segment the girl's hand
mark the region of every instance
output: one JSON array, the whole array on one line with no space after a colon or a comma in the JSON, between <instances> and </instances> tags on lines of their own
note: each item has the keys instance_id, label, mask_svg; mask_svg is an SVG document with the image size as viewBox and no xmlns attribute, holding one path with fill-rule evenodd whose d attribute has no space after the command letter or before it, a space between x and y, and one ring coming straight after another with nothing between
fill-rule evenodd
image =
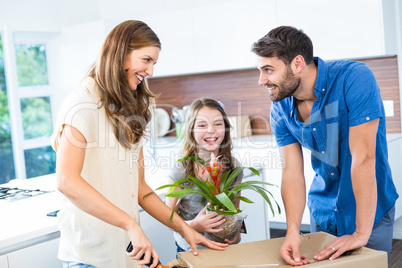
<instances>
[{"instance_id":1,"label":"girl's hand","mask_svg":"<svg viewBox=\"0 0 402 268\"><path fill-rule=\"evenodd\" d=\"M241 236L240 229L239 231L236 236L235 236L233 240L225 239L224 241L230 245L233 244L238 244L241 240Z\"/></svg>"},{"instance_id":2,"label":"girl's hand","mask_svg":"<svg viewBox=\"0 0 402 268\"><path fill-rule=\"evenodd\" d=\"M224 216L220 215L215 212L206 215L206 208L208 207L204 207L195 218L191 221L189 223L192 228L199 232L217 233L223 231L223 228L215 229L213 228L220 225L225 222Z\"/></svg>"},{"instance_id":3,"label":"girl's hand","mask_svg":"<svg viewBox=\"0 0 402 268\"><path fill-rule=\"evenodd\" d=\"M150 264L150 260L152 255L153 261L150 267L152 268L156 267L158 263L159 257L155 251L152 245L139 225L136 222L131 228L127 229L127 233L129 237L133 247L132 251L127 253L128 257L132 258L132 259L136 260L139 265L146 265Z\"/></svg>"}]
</instances>

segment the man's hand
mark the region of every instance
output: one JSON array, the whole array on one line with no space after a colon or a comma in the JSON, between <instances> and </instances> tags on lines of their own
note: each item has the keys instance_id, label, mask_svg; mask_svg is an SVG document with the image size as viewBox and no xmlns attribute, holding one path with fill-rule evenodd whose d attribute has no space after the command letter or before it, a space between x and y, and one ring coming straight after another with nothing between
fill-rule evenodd
<instances>
[{"instance_id":1,"label":"man's hand","mask_svg":"<svg viewBox=\"0 0 402 268\"><path fill-rule=\"evenodd\" d=\"M329 257L330 261L335 259L347 251L357 249L362 247L366 245L369 239L366 235L362 235L356 232L351 235L346 235L337 238L328 244L320 251L313 258L317 260L323 260Z\"/></svg>"},{"instance_id":2,"label":"man's hand","mask_svg":"<svg viewBox=\"0 0 402 268\"><path fill-rule=\"evenodd\" d=\"M288 231L280 250L280 255L285 261L287 263L291 265L298 266L306 264L308 264L311 262L304 256L300 256L300 252L301 238L299 233L294 231L295 232L290 232Z\"/></svg>"}]
</instances>

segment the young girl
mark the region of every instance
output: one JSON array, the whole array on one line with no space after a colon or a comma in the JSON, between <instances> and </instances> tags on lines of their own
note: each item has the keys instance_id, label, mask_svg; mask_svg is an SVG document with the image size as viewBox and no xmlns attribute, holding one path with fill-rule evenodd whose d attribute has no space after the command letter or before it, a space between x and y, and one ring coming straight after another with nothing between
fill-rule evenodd
<instances>
[{"instance_id":1,"label":"young girl","mask_svg":"<svg viewBox=\"0 0 402 268\"><path fill-rule=\"evenodd\" d=\"M132 20L121 23L115 27L107 37L104 43L98 59L80 85L66 100L61 110L52 140L53 147L57 152L57 160L56 171L58 190L64 194L63 206L58 216L59 229L61 233L58 257L63 261L63 267L135 267L149 263L152 256L154 260L151 267L157 267L158 256L139 224L138 204L150 214L166 225L182 234L191 245L196 255L196 244L203 244L215 249L222 249L226 245L210 241L192 229L180 218L172 223L169 219L171 210L163 203L157 195L153 194L144 199L144 195L152 191L145 181L142 142L145 133L144 129L151 117L149 106L155 97L142 79L152 76L154 65L158 59L161 44L155 33L144 22ZM134 249L126 255L126 248L130 240Z\"/></svg>"},{"instance_id":2,"label":"young girl","mask_svg":"<svg viewBox=\"0 0 402 268\"><path fill-rule=\"evenodd\" d=\"M220 155L219 161L224 164L224 172L238 166L238 161L231 156L232 142L230 136L230 124L222 104L213 99L207 98L202 98L193 102L189 108L186 118L184 139L181 152L183 157L192 156L197 156L209 162L212 151L216 157ZM213 229L225 221L222 216L215 213L206 214L206 208L207 204L202 204L202 195L190 195L183 198L176 210L179 216L187 222L192 228L201 233L217 233L224 229ZM180 179L186 178L188 174L201 180L206 181L208 177L208 172L202 173L202 166L194 161L184 161L177 163L170 173L169 176L171 183ZM179 233L174 232L174 236L176 243L178 252L191 250L190 246ZM171 198L167 197L166 204L173 209L179 198ZM230 241L226 239L225 242L232 244L240 242L240 232L234 240ZM243 173L240 173L233 184L241 183ZM239 207L239 200L235 199L234 206ZM190 184L189 187L196 187Z\"/></svg>"}]
</instances>

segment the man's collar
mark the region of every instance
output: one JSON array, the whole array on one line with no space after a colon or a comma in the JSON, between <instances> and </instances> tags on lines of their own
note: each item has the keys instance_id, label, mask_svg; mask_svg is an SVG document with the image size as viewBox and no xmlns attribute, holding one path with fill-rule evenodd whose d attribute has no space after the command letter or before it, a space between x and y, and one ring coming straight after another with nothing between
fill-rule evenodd
<instances>
[{"instance_id":1,"label":"man's collar","mask_svg":"<svg viewBox=\"0 0 402 268\"><path fill-rule=\"evenodd\" d=\"M314 90L315 95L319 98L324 95L327 91L327 80L328 68L327 63L325 63L322 59L318 57L314 57L314 63L316 64L317 68L317 75Z\"/></svg>"}]
</instances>

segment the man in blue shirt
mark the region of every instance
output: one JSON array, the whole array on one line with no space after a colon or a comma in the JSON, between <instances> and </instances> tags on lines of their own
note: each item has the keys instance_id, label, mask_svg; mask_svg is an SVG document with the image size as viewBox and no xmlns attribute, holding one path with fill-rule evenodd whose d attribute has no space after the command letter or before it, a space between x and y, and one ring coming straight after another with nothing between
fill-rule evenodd
<instances>
[{"instance_id":1,"label":"man in blue shirt","mask_svg":"<svg viewBox=\"0 0 402 268\"><path fill-rule=\"evenodd\" d=\"M368 67L362 63L351 61L338 61L325 63L322 59L313 57L313 46L311 40L304 32L293 27L281 26L272 30L265 36L253 44L252 50L257 56L257 67L260 71L259 85L267 87L272 101L270 122L272 131L276 138L284 164L281 190L287 218L287 234L280 251L281 255L288 264L295 265L310 263L299 251L301 240L299 232L306 199L302 146L311 151L311 160L315 175L308 196L308 202L311 218L311 231L326 231L338 237L318 252L314 258L320 260L327 258L335 259L345 252L365 246L379 250L391 252L395 205L398 195L394 186L389 165L386 138L385 114L379 88L374 76Z\"/></svg>"}]
</instances>

